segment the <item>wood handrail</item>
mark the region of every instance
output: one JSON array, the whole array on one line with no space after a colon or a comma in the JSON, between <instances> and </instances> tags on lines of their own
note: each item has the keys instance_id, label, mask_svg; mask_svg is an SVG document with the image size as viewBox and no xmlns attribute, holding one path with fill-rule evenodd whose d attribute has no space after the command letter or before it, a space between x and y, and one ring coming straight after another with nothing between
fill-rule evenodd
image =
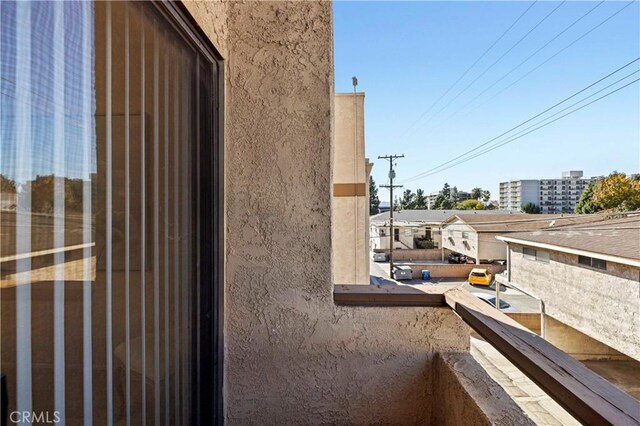
<instances>
[{"instance_id":1,"label":"wood handrail","mask_svg":"<svg viewBox=\"0 0 640 426\"><path fill-rule=\"evenodd\" d=\"M579 421L589 425L640 425L640 402L615 386L564 352L527 329L500 311L491 307L459 287L447 286L424 286L418 287L390 285L373 286L369 285L334 285L334 302L341 305L376 306L422 306L439 307L448 306L481 336Z\"/></svg>"}]
</instances>

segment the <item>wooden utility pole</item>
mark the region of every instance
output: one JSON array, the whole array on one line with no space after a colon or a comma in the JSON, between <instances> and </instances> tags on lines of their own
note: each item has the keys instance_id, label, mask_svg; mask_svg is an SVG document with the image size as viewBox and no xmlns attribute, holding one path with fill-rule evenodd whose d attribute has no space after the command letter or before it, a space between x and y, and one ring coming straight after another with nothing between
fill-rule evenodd
<instances>
[{"instance_id":1,"label":"wooden utility pole","mask_svg":"<svg viewBox=\"0 0 640 426\"><path fill-rule=\"evenodd\" d=\"M392 185L395 178L395 172L393 168L394 164L394 160L400 158L404 158L404 154L401 155L394 155L378 156L378 159L384 159L389 161L390 170L389 173L389 185L380 185L380 187L385 188L389 188L390 192L390 250L389 255L390 265L389 274L391 279L394 279L393 268L394 270L393 258L394 238L393 215L394 210L393 197L393 188L402 188L402 185Z\"/></svg>"}]
</instances>

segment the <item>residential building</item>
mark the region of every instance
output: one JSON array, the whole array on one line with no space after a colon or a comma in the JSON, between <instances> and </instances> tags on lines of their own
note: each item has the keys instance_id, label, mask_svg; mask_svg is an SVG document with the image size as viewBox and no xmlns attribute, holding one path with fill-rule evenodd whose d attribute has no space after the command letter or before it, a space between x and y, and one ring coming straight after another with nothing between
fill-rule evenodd
<instances>
[{"instance_id":1,"label":"residential building","mask_svg":"<svg viewBox=\"0 0 640 426\"><path fill-rule=\"evenodd\" d=\"M519 212L524 204L531 203L535 204L537 207L540 203L540 182L537 180L515 180L517 181L501 182L500 186L499 204L501 209L504 209Z\"/></svg>"},{"instance_id":2,"label":"residential building","mask_svg":"<svg viewBox=\"0 0 640 426\"><path fill-rule=\"evenodd\" d=\"M500 210L480 210L476 211L462 210L428 210L418 209L414 210L405 210L394 212L394 249L416 249L416 239L431 239L437 249L442 247L441 227L442 223L452 216L458 214L493 215L507 214L511 212ZM370 230L371 250L380 249L385 250L389 248L389 213L381 213L370 218Z\"/></svg>"},{"instance_id":3,"label":"residential building","mask_svg":"<svg viewBox=\"0 0 640 426\"><path fill-rule=\"evenodd\" d=\"M423 290L405 286L337 286L333 281L332 224L332 154L334 99L332 8L331 2L52 2L0 2L1 37L0 78L0 172L19 186L15 212L1 214L0 284L2 400L2 421L18 413L58 415L61 424L374 424L533 424L523 412L469 355L469 325L502 351L583 423L638 423L638 404L618 389L502 314L460 289L441 286ZM538 355L522 349L524 340Z\"/></svg>"},{"instance_id":4,"label":"residential building","mask_svg":"<svg viewBox=\"0 0 640 426\"><path fill-rule=\"evenodd\" d=\"M592 215L584 215L563 217L562 215L534 215L518 213L495 215L482 215L465 213L452 216L442 223L442 246L446 249L464 254L476 263L481 263L507 260L507 246L503 242L496 240L496 237L514 232L529 230L554 228L581 223L587 223L600 220L600 216Z\"/></svg>"},{"instance_id":5,"label":"residential building","mask_svg":"<svg viewBox=\"0 0 640 426\"><path fill-rule=\"evenodd\" d=\"M369 175L373 165L365 156L364 113L364 93L337 93L334 98L334 137L333 162L332 231L334 260L333 267L334 282L338 284L369 284Z\"/></svg>"},{"instance_id":6,"label":"residential building","mask_svg":"<svg viewBox=\"0 0 640 426\"><path fill-rule=\"evenodd\" d=\"M440 195L442 191L437 191L435 192L431 192L428 197L427 199L428 203L428 208L431 209L433 205L434 205L436 201L438 196ZM464 191L458 191L457 200L457 202L461 202L469 199L473 199L471 193Z\"/></svg>"},{"instance_id":7,"label":"residential building","mask_svg":"<svg viewBox=\"0 0 640 426\"><path fill-rule=\"evenodd\" d=\"M514 180L500 183L500 208L519 211L524 204L531 203L539 207L542 214L573 213L583 190L591 183L595 182L599 177L583 178L583 171L567 171L562 173L562 177L555 179L525 180Z\"/></svg>"},{"instance_id":8,"label":"residential building","mask_svg":"<svg viewBox=\"0 0 640 426\"><path fill-rule=\"evenodd\" d=\"M583 356L611 357L621 353L640 362L640 303L638 293L640 270L640 216L631 216L624 218L601 221L558 229L547 229L530 232L520 232L499 236L498 239L508 245L508 267L504 282L523 290L541 300L544 305L546 337L565 351ZM577 333L568 330L575 330L602 344L596 346L592 341L586 346L584 338L577 339ZM553 332L560 328L562 323L562 338L556 338Z\"/></svg>"}]
</instances>

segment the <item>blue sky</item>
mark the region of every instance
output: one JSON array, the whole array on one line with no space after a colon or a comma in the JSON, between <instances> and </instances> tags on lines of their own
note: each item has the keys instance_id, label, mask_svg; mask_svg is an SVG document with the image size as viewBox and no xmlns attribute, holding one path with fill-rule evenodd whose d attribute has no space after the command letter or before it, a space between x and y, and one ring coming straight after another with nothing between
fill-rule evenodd
<instances>
[{"instance_id":1,"label":"blue sky","mask_svg":"<svg viewBox=\"0 0 640 426\"><path fill-rule=\"evenodd\" d=\"M584 170L586 176L605 175L615 170L636 174L640 169L640 81L552 124L471 161L415 181L403 182L454 158L530 118L640 56L640 2L635 2L522 80L489 101L497 93L625 6L628 2L606 1L496 85L473 102L469 102L598 3L570 1L564 3L522 41L492 67L495 62L561 2L538 1L446 96L429 111L431 106L504 32L533 3L524 1L378 2L357 2L335 1L334 6L334 32L335 88L337 92L352 92L351 77L358 76L358 90L365 92L365 128L366 154L375 164L372 173L377 184L387 183L388 162L377 159L378 155L404 154L406 158L397 160L397 182L412 190L421 188L428 192L440 190L445 182L464 191L478 186L492 191L492 199L497 198L499 181L559 177L564 170ZM549 115L639 69L639 61L548 113ZM590 99L595 99L639 77L638 72ZM385 201L389 192L380 189L379 196ZM458 94L488 68L465 92Z\"/></svg>"}]
</instances>

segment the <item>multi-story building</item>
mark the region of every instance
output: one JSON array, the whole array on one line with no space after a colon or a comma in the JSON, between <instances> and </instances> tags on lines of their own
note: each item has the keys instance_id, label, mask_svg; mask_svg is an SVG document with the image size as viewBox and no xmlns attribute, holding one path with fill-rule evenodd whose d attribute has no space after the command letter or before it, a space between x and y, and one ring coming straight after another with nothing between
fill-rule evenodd
<instances>
[{"instance_id":1,"label":"multi-story building","mask_svg":"<svg viewBox=\"0 0 640 426\"><path fill-rule=\"evenodd\" d=\"M560 178L533 180L514 180L500 183L500 209L520 210L523 204L532 203L539 207L542 213L553 214L574 212L583 190L591 183L596 181L598 177L584 178L582 171L565 171Z\"/></svg>"},{"instance_id":2,"label":"multi-story building","mask_svg":"<svg viewBox=\"0 0 640 426\"><path fill-rule=\"evenodd\" d=\"M438 196L440 195L442 191L434 191L436 192L431 192L428 197L428 206L430 210L434 204L436 201ZM458 191L457 196L457 202L461 202L469 199L473 199L471 193L464 191Z\"/></svg>"},{"instance_id":3,"label":"multi-story building","mask_svg":"<svg viewBox=\"0 0 640 426\"><path fill-rule=\"evenodd\" d=\"M532 203L539 205L539 189L540 181L536 180L519 180L515 181L500 182L500 208L519 211L523 204Z\"/></svg>"}]
</instances>

